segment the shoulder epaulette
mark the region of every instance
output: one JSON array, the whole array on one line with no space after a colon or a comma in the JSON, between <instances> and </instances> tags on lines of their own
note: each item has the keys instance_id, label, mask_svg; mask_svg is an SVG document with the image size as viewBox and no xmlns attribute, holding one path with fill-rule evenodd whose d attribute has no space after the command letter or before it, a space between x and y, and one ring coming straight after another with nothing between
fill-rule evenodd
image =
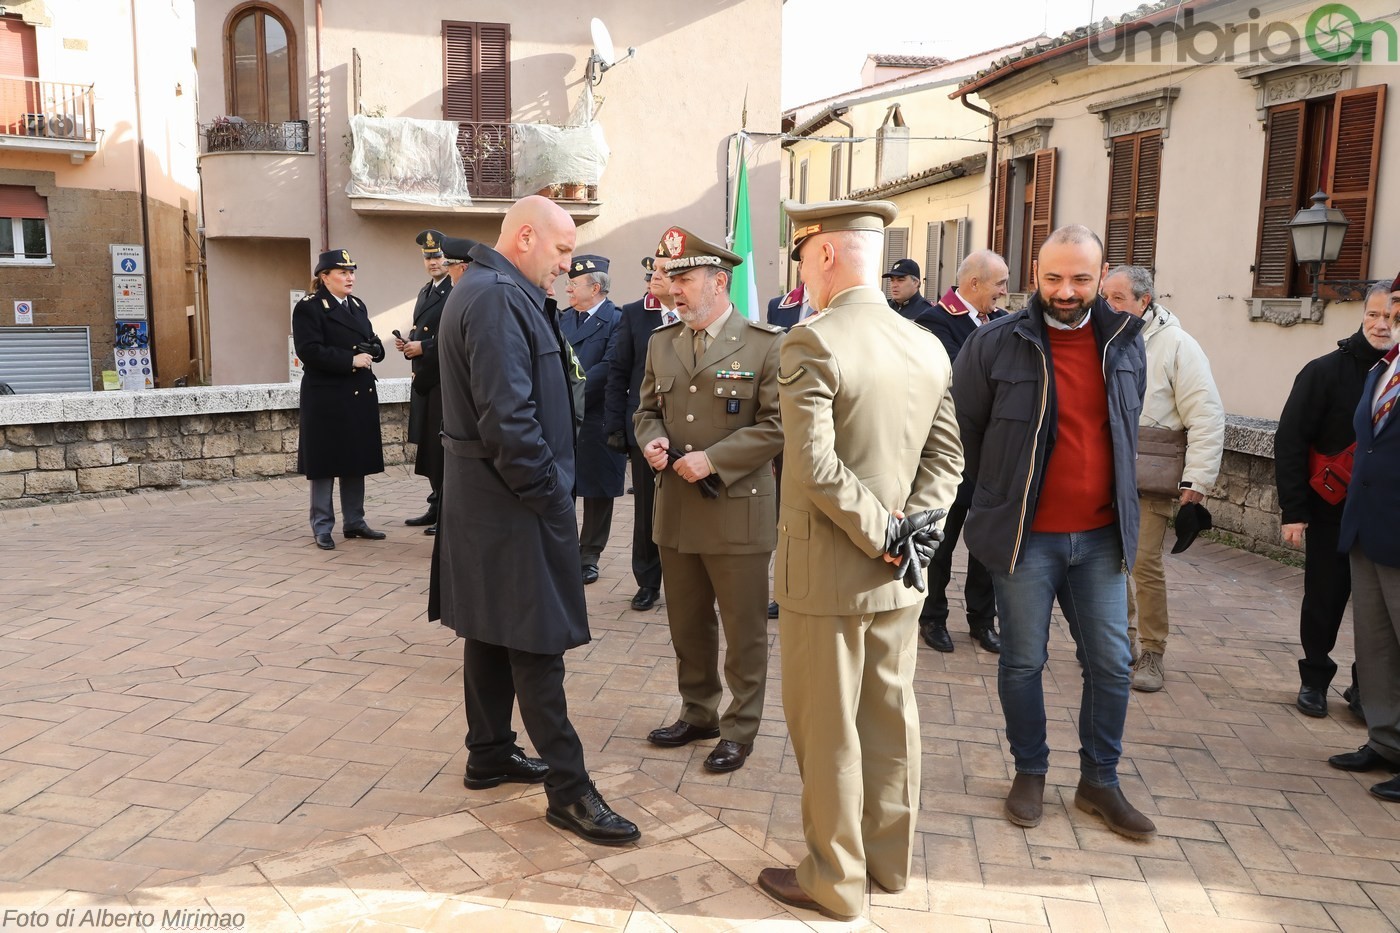
<instances>
[{"instance_id":1,"label":"shoulder epaulette","mask_svg":"<svg viewBox=\"0 0 1400 933\"><path fill-rule=\"evenodd\" d=\"M684 323L682 320L678 319L669 323L664 323L653 329L653 333L663 330L671 328Z\"/></svg>"},{"instance_id":2,"label":"shoulder epaulette","mask_svg":"<svg viewBox=\"0 0 1400 933\"><path fill-rule=\"evenodd\" d=\"M648 293L642 300L643 309L647 311L660 311L663 305L655 295Z\"/></svg>"},{"instance_id":3,"label":"shoulder epaulette","mask_svg":"<svg viewBox=\"0 0 1400 933\"><path fill-rule=\"evenodd\" d=\"M746 318L745 320L748 325L766 332L773 333L782 333L786 331L781 326L775 325L760 321L751 320Z\"/></svg>"}]
</instances>

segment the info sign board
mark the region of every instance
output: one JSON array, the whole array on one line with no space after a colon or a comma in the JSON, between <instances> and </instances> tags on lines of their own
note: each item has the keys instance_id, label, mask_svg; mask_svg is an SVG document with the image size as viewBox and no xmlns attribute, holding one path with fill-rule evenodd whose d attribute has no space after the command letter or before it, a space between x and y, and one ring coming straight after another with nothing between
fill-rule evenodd
<instances>
[{"instance_id":1,"label":"info sign board","mask_svg":"<svg viewBox=\"0 0 1400 933\"><path fill-rule=\"evenodd\" d=\"M141 275L112 275L114 315L118 321L147 321L146 278Z\"/></svg>"}]
</instances>

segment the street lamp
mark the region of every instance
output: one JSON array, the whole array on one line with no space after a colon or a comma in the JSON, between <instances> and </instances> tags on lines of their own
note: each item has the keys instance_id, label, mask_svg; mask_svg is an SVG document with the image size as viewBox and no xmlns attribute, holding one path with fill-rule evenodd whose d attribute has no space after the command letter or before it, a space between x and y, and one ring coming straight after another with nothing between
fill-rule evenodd
<instances>
[{"instance_id":1,"label":"street lamp","mask_svg":"<svg viewBox=\"0 0 1400 933\"><path fill-rule=\"evenodd\" d=\"M1287 225L1291 232L1296 261L1311 265L1313 284L1312 300L1316 301L1319 297L1320 277L1320 265L1337 260L1350 222L1340 209L1327 206L1328 195L1319 189L1312 197L1312 206L1301 209Z\"/></svg>"}]
</instances>

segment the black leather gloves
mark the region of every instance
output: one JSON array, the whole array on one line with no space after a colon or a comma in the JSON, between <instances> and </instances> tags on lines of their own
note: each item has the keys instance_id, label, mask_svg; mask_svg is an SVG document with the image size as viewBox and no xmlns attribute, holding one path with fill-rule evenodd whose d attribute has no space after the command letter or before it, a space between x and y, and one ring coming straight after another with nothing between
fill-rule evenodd
<instances>
[{"instance_id":1,"label":"black leather gloves","mask_svg":"<svg viewBox=\"0 0 1400 933\"><path fill-rule=\"evenodd\" d=\"M605 444L612 451L622 454L628 453L628 446L625 431L619 430L606 435Z\"/></svg>"},{"instance_id":2,"label":"black leather gloves","mask_svg":"<svg viewBox=\"0 0 1400 933\"><path fill-rule=\"evenodd\" d=\"M709 499L717 499L723 487L723 483L716 474L710 474L696 483L703 497ZM685 455L668 447L667 452L668 467L672 466Z\"/></svg>"},{"instance_id":3,"label":"black leather gloves","mask_svg":"<svg viewBox=\"0 0 1400 933\"><path fill-rule=\"evenodd\" d=\"M936 523L947 513L942 509L923 511L899 519L892 513L888 522L885 552L892 557L903 558L895 569L895 578L922 593L926 588L922 570L929 565L943 535Z\"/></svg>"}]
</instances>

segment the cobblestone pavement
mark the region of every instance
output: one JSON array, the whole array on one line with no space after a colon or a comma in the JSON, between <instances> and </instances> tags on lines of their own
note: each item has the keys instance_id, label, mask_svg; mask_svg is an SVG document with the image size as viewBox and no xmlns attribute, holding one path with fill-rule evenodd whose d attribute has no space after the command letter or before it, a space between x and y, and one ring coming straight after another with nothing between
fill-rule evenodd
<instances>
[{"instance_id":1,"label":"cobblestone pavement","mask_svg":"<svg viewBox=\"0 0 1400 933\"><path fill-rule=\"evenodd\" d=\"M774 642L764 730L745 768L721 777L701 769L711 741L669 751L648 746L643 735L678 712L664 603L646 614L630 611L630 499L621 501L599 583L588 588L594 642L567 655L570 708L602 794L644 830L641 844L620 850L592 846L547 825L539 787L465 791L459 642L424 616L431 540L400 522L422 510L425 482L398 468L369 482L369 517L389 541L341 541L333 553L316 550L308 533L306 484L294 478L0 512L6 557L0 573L0 909L200 910L244 914L245 930L794 930L842 926L771 902L753 883L761 867L793 864L802 852L797 769L787 747ZM858 927L887 930L1387 930L1400 921L1400 811L1367 795L1377 777L1329 770L1324 757L1365 741L1334 688L1331 718L1308 720L1293 708L1300 571L1205 541L1167 562L1174 622L1165 691L1132 696L1122 773L1126 791L1160 826L1154 842L1127 842L1073 807L1079 673L1063 622L1056 624L1046 682L1053 752L1044 824L1024 831L1001 816L1011 768L998 710L995 661L956 629L954 654L920 650L917 686L925 745L915 882L897 896L874 891ZM1344 667L1352 655L1348 623L1338 653Z\"/></svg>"}]
</instances>

